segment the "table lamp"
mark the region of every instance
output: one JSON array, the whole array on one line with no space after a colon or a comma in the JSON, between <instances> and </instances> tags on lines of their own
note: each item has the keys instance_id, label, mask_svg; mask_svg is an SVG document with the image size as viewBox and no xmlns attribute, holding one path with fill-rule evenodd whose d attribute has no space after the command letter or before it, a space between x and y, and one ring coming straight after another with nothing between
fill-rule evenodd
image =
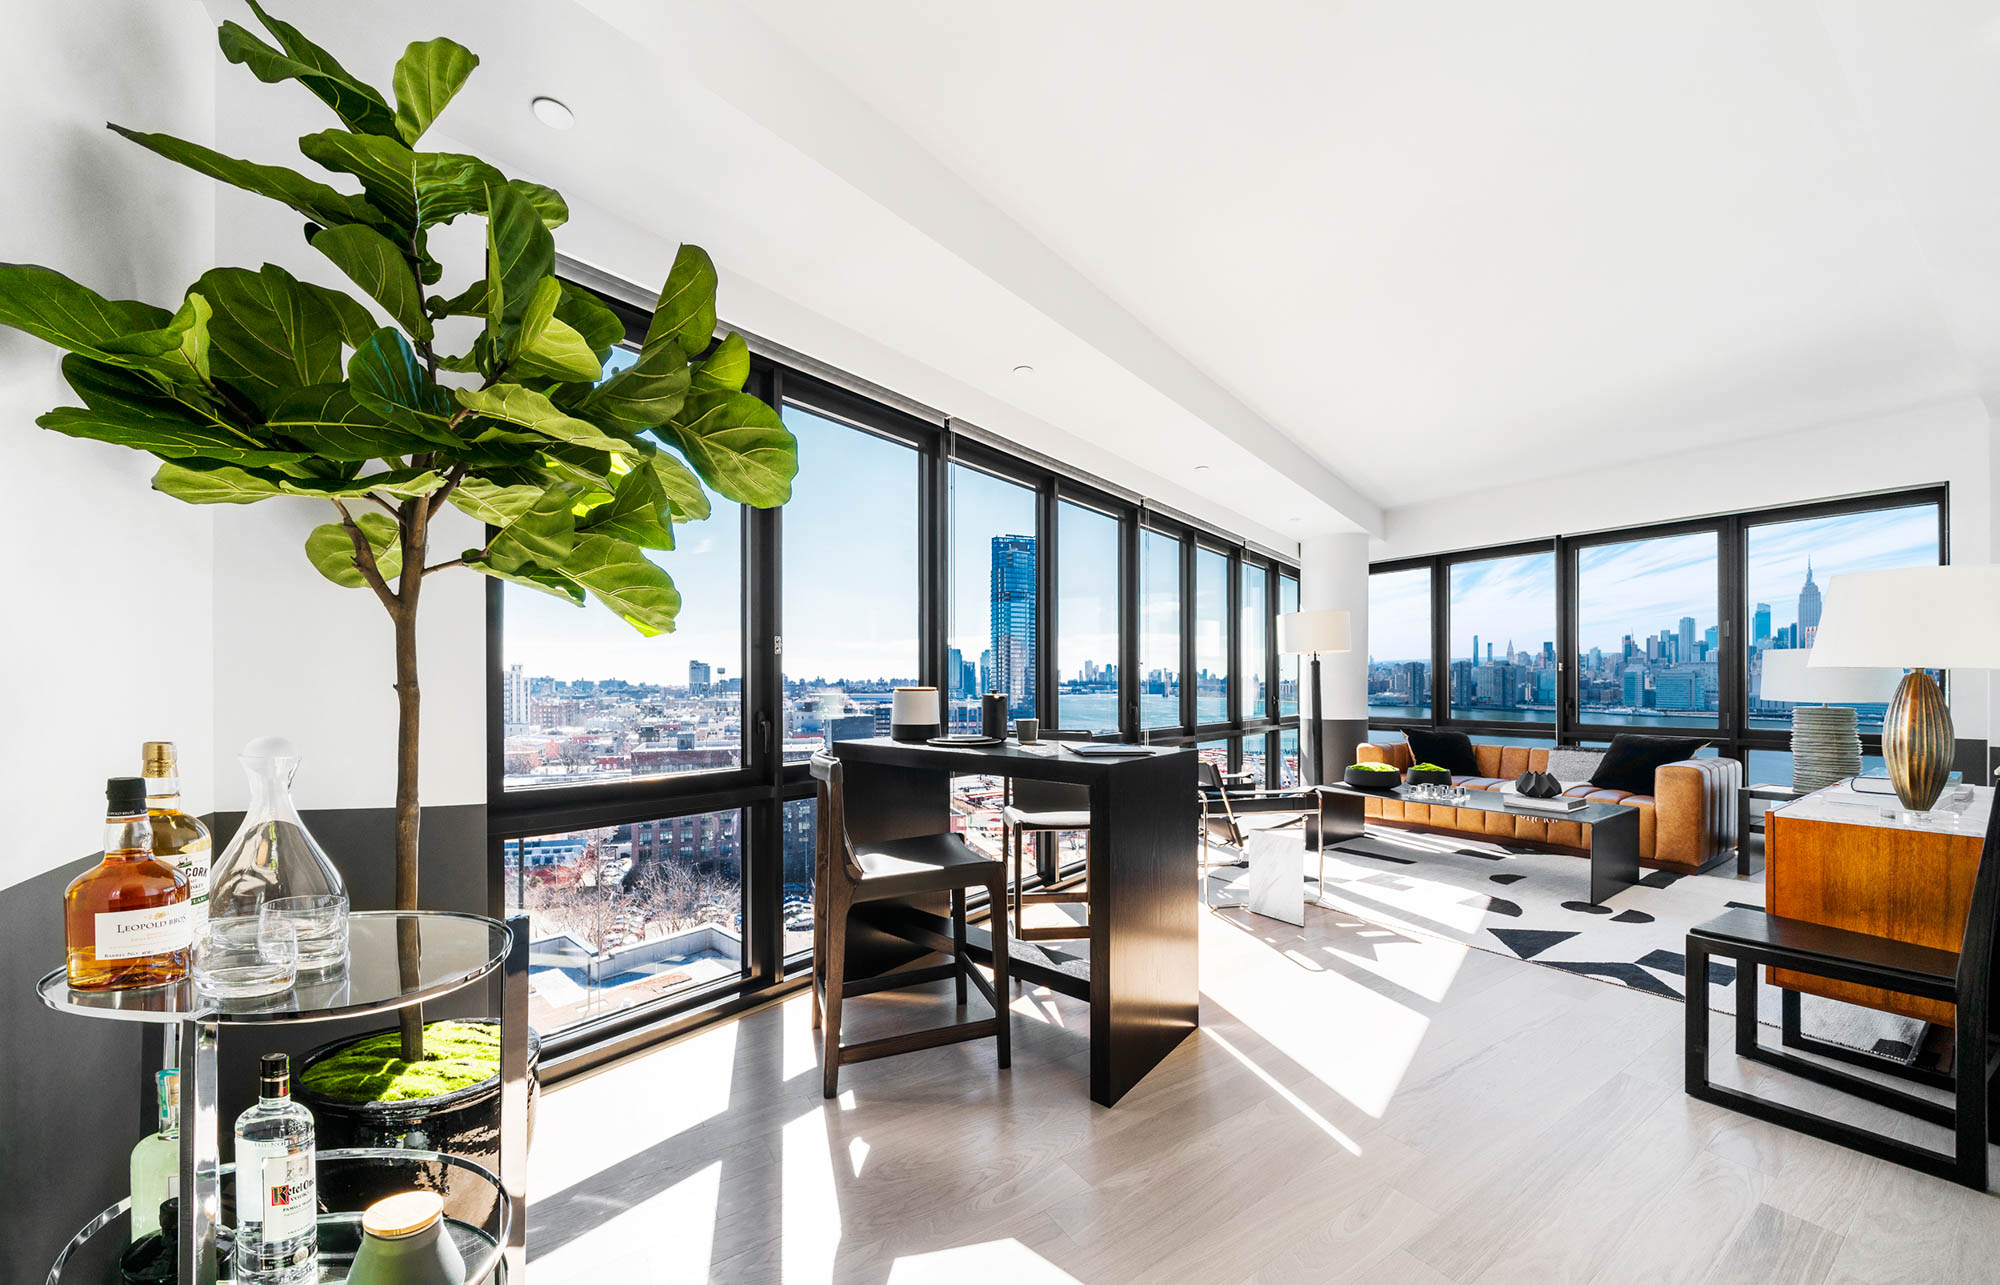
<instances>
[{"instance_id":1,"label":"table lamp","mask_svg":"<svg viewBox=\"0 0 2000 1285\"><path fill-rule=\"evenodd\" d=\"M1323 609L1282 614L1277 617L1277 649L1281 654L1310 656L1310 684L1312 700L1312 725L1301 770L1302 780L1311 785L1326 784L1321 749L1321 683L1319 655L1327 653L1344 653L1350 650L1350 613L1344 610Z\"/></svg>"},{"instance_id":2,"label":"table lamp","mask_svg":"<svg viewBox=\"0 0 2000 1285\"><path fill-rule=\"evenodd\" d=\"M1947 783L1954 752L1954 729L1942 692L1926 669L2000 668L2000 565L1925 566L1836 575L1826 586L1824 608L1810 654L1809 667L1890 667L1912 670L1902 678L1889 705L1883 732L1883 751L1891 781L1903 806L1912 811L1930 810Z\"/></svg>"},{"instance_id":3,"label":"table lamp","mask_svg":"<svg viewBox=\"0 0 2000 1285\"><path fill-rule=\"evenodd\" d=\"M1862 773L1862 747L1852 705L1889 703L1903 675L1899 668L1811 667L1808 662L1812 649L1769 649L1762 653L1759 699L1793 703L1791 745L1794 790L1811 791Z\"/></svg>"}]
</instances>

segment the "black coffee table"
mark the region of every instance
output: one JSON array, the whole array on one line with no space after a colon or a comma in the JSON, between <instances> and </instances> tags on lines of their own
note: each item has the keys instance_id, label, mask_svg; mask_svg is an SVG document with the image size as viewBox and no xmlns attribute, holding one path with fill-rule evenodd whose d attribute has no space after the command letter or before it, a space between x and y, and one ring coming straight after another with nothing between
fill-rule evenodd
<instances>
[{"instance_id":1,"label":"black coffee table","mask_svg":"<svg viewBox=\"0 0 2000 1285\"><path fill-rule=\"evenodd\" d=\"M1507 805L1507 800L1517 796L1492 790L1468 789L1464 798L1440 806L1531 817L1551 821L1567 821L1590 827L1589 866L1589 903L1599 904L1639 881L1639 809L1614 803L1588 802L1575 811L1558 813ZM1403 786L1391 791L1363 791L1339 783L1317 787L1327 797L1325 807L1330 814L1337 808L1356 826L1365 820L1365 801L1371 797L1394 797L1411 802L1428 803L1425 799L1408 799Z\"/></svg>"}]
</instances>

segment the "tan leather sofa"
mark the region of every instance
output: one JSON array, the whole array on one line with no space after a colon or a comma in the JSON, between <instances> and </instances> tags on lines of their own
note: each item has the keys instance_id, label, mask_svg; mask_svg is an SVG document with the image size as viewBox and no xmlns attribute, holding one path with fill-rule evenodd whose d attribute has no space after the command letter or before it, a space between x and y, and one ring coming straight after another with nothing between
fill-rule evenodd
<instances>
[{"instance_id":1,"label":"tan leather sofa","mask_svg":"<svg viewBox=\"0 0 2000 1285\"><path fill-rule=\"evenodd\" d=\"M1634 807L1640 811L1640 859L1674 869L1699 870L1734 850L1741 763L1718 755L1663 765L1655 771L1653 794L1643 795L1579 784L1565 791L1566 795ZM1447 807L1386 796L1366 799L1367 818L1391 825L1477 835L1501 842L1523 842L1575 852L1588 852L1590 830L1579 823L1520 814ZM1548 749L1479 744L1474 746L1480 776L1453 776L1453 783L1476 789L1493 789L1512 782L1525 771L1547 771ZM1359 747L1359 762L1385 762L1406 772L1414 762L1408 742L1365 743Z\"/></svg>"}]
</instances>

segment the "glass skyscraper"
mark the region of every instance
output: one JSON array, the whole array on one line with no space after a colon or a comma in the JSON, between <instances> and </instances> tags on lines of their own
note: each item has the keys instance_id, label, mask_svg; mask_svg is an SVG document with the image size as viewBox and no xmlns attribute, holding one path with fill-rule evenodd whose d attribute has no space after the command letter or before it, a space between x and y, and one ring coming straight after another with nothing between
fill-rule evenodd
<instances>
[{"instance_id":1,"label":"glass skyscraper","mask_svg":"<svg viewBox=\"0 0 2000 1285\"><path fill-rule=\"evenodd\" d=\"M991 690L1003 692L1008 696L1010 716L1035 717L1034 690L1037 656L1036 573L1036 542L1033 536L1003 535L992 537L991 554L990 651L993 669Z\"/></svg>"}]
</instances>

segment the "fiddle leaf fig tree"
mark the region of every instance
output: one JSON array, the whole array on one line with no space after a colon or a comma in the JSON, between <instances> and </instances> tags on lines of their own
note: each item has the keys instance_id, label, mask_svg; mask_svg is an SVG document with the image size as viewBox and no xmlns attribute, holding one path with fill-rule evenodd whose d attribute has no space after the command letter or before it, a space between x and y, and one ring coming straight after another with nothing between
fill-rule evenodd
<instances>
[{"instance_id":1,"label":"fiddle leaf fig tree","mask_svg":"<svg viewBox=\"0 0 2000 1285\"><path fill-rule=\"evenodd\" d=\"M250 0L269 40L229 21L219 29L222 53L266 83L296 81L329 108L337 124L299 139L300 152L327 177L227 156L187 140L111 126L116 133L172 162L285 205L304 219L305 242L353 285L350 293L301 280L279 266L213 268L190 286L174 309L106 297L44 266L0 264L0 321L67 350L60 368L81 403L40 416L41 427L158 456L153 488L191 504L242 504L296 496L324 502L330 519L305 539L305 560L331 583L373 595L392 623L397 705L396 905L414 910L418 901L419 763L418 607L426 578L449 569L492 576L584 606L594 598L647 636L672 631L682 600L659 555L674 549L676 525L709 516L709 489L747 506L783 505L797 469L796 443L773 408L746 392L748 349L737 334L715 342L717 274L708 254L690 244L679 249L634 363L605 379L605 363L626 327L604 303L556 277L553 231L568 217L562 196L469 155L422 150L422 137L479 65L476 56L447 38L411 43L393 68L393 101ZM448 297L436 291L445 267L430 253L430 230L464 216L484 221L484 260L467 287ZM432 535L447 504L485 524L491 535L478 547L433 554ZM404 1057L421 1057L421 1026L404 1023ZM465 336L456 352L440 335Z\"/></svg>"}]
</instances>

